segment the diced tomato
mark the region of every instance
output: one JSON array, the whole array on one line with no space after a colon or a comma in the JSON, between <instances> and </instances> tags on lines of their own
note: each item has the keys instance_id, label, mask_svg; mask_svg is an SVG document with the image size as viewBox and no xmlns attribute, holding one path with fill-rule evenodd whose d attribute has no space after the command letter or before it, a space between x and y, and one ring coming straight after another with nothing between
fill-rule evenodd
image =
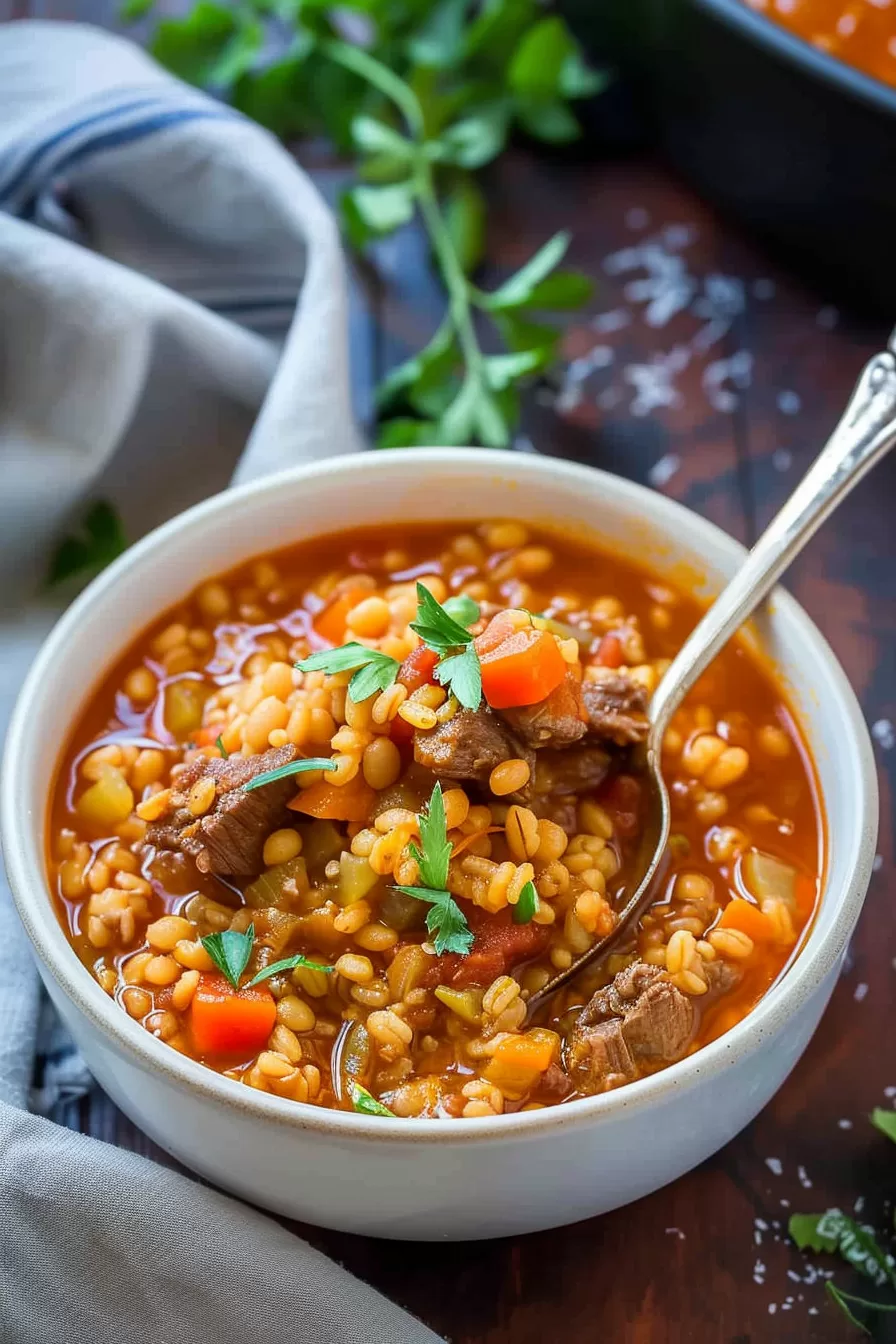
<instances>
[{"instance_id":1,"label":"diced tomato","mask_svg":"<svg viewBox=\"0 0 896 1344\"><path fill-rule=\"evenodd\" d=\"M316 634L336 647L344 642L346 630L346 619L349 611L360 602L374 593L370 588L359 586L353 586L333 598L313 619L313 626Z\"/></svg>"},{"instance_id":2,"label":"diced tomato","mask_svg":"<svg viewBox=\"0 0 896 1344\"><path fill-rule=\"evenodd\" d=\"M483 693L489 705L497 709L532 705L544 701L565 678L567 665L560 651L556 638L548 632L529 626L508 632L505 622L493 629L501 620L500 613L474 642L481 662ZM495 643L496 636L499 632L503 636Z\"/></svg>"},{"instance_id":3,"label":"diced tomato","mask_svg":"<svg viewBox=\"0 0 896 1344\"><path fill-rule=\"evenodd\" d=\"M438 660L438 654L421 644L407 656L402 663L396 678L399 683L405 686L410 694L425 685L433 682L433 673Z\"/></svg>"},{"instance_id":4,"label":"diced tomato","mask_svg":"<svg viewBox=\"0 0 896 1344\"><path fill-rule=\"evenodd\" d=\"M472 985L488 985L497 977L510 971L514 966L531 959L544 950L550 938L549 926L531 923L518 925L512 923L510 911L506 910L494 916L474 908L465 910L469 923L474 932L474 943L469 955L465 957L450 953L441 956L428 971L423 983L428 986L443 984L461 987Z\"/></svg>"},{"instance_id":5,"label":"diced tomato","mask_svg":"<svg viewBox=\"0 0 896 1344\"><path fill-rule=\"evenodd\" d=\"M629 839L637 834L640 826L640 817L643 797L641 783L630 775L618 775L601 793L599 801L610 814L616 834L623 839Z\"/></svg>"},{"instance_id":6,"label":"diced tomato","mask_svg":"<svg viewBox=\"0 0 896 1344\"><path fill-rule=\"evenodd\" d=\"M609 632L602 637L597 652L597 660L598 664L615 670L624 664L624 656L621 641L615 633Z\"/></svg>"},{"instance_id":7,"label":"diced tomato","mask_svg":"<svg viewBox=\"0 0 896 1344\"><path fill-rule=\"evenodd\" d=\"M235 990L223 975L216 973L203 973L191 1003L190 1017L193 1042L198 1055L238 1055L250 1057L265 1045L276 1022L276 1003L268 987L263 985Z\"/></svg>"},{"instance_id":8,"label":"diced tomato","mask_svg":"<svg viewBox=\"0 0 896 1344\"><path fill-rule=\"evenodd\" d=\"M364 822L370 815L376 799L376 793L366 782L361 771L344 785L332 785L325 779L299 792L288 805L289 809L321 819L337 821Z\"/></svg>"}]
</instances>

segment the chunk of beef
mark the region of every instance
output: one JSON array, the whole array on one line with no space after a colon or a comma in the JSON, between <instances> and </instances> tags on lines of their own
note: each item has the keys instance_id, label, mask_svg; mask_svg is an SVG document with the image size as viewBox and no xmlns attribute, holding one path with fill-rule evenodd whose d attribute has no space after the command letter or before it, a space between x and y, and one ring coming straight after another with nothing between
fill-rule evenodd
<instances>
[{"instance_id":1,"label":"chunk of beef","mask_svg":"<svg viewBox=\"0 0 896 1344\"><path fill-rule=\"evenodd\" d=\"M264 843L271 831L287 823L290 815L286 805L296 793L295 779L288 777L247 792L244 786L260 774L277 769L292 762L298 754L294 746L288 745L249 757L197 757L178 777L167 815L147 830L147 841L159 848L180 851L192 857L201 872L242 877L254 876L262 871ZM217 794L212 808L199 819L190 812L187 801L190 790L202 778L213 778Z\"/></svg>"},{"instance_id":2,"label":"chunk of beef","mask_svg":"<svg viewBox=\"0 0 896 1344\"><path fill-rule=\"evenodd\" d=\"M645 687L623 673L611 673L598 680L585 680L582 686L583 701L592 734L602 740L608 740L623 745L645 741L649 728L647 714L648 694Z\"/></svg>"},{"instance_id":3,"label":"chunk of beef","mask_svg":"<svg viewBox=\"0 0 896 1344\"><path fill-rule=\"evenodd\" d=\"M583 1010L566 1043L566 1065L578 1090L589 1093L600 1093L634 1079L658 1066L663 1067L684 1057L695 1030L696 1014L692 1001L667 980L659 968L642 963L635 963L618 974L610 985L597 992Z\"/></svg>"},{"instance_id":4,"label":"chunk of beef","mask_svg":"<svg viewBox=\"0 0 896 1344\"><path fill-rule=\"evenodd\" d=\"M563 682L544 700L532 706L504 709L499 713L531 748L565 748L577 742L585 735L587 727L580 682L572 672L568 671Z\"/></svg>"},{"instance_id":5,"label":"chunk of beef","mask_svg":"<svg viewBox=\"0 0 896 1344\"><path fill-rule=\"evenodd\" d=\"M487 784L491 772L496 766L509 759L523 759L534 770L534 754L493 711L483 705L478 710L460 709L447 722L429 730L416 730L414 736L414 756L416 762L443 778ZM525 796L528 790L521 790L519 796Z\"/></svg>"},{"instance_id":6,"label":"chunk of beef","mask_svg":"<svg viewBox=\"0 0 896 1344\"><path fill-rule=\"evenodd\" d=\"M611 769L612 759L609 753L600 746L584 743L563 749L540 752L538 757L539 767L537 782L539 791L552 794L580 794L596 789L603 783Z\"/></svg>"}]
</instances>

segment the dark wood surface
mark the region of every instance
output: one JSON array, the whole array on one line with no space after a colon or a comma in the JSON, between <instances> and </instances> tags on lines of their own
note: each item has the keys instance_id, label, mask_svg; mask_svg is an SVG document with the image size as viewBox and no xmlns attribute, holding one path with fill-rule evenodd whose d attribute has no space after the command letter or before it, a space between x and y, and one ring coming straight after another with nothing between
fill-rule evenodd
<instances>
[{"instance_id":1,"label":"dark wood surface","mask_svg":"<svg viewBox=\"0 0 896 1344\"><path fill-rule=\"evenodd\" d=\"M298 1231L459 1344L591 1344L596 1340L657 1344L757 1344L761 1341L843 1341L857 1336L829 1302L784 1232L788 1213L865 1202L861 1215L880 1228L890 1221L896 1176L893 1148L866 1121L872 1106L895 1104L896 1060L889 1023L896 994L893 728L896 717L896 526L896 459L891 458L860 486L793 568L788 583L830 641L856 689L874 736L882 793L880 858L846 968L815 1038L784 1088L751 1126L700 1168L641 1202L587 1223L518 1239L444 1246L386 1243L303 1228ZM566 373L558 386L537 388L528 399L519 447L581 460L661 489L749 543L797 481L835 422L863 362L884 343L887 331L829 307L824 294L803 289L652 160L555 162L514 151L492 176L488 282L518 263L557 227L573 228L572 261L598 280L598 297L565 333ZM358 408L369 415L373 379L432 329L440 304L420 238L411 231L379 250L372 273L356 282L352 338ZM76 1122L87 1131L148 1153L153 1147L97 1092L81 1105ZM68 18L98 14L97 5L67 4L38 9ZM675 303L666 280L680 258L675 316L650 306ZM327 193L339 174L312 160L309 165ZM861 1292L862 1286L837 1266L837 1282ZM896 1338L884 1322L878 1338Z\"/></svg>"}]
</instances>

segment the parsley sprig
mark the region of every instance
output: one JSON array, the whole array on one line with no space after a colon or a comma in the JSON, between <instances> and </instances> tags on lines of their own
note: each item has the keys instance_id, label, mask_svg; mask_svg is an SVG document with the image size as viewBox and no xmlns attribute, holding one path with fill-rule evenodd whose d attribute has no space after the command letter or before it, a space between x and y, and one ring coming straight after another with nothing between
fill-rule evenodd
<instances>
[{"instance_id":1,"label":"parsley sprig","mask_svg":"<svg viewBox=\"0 0 896 1344\"><path fill-rule=\"evenodd\" d=\"M478 709L482 696L481 667L470 630L452 613L462 610L468 625L479 618L479 607L469 599L458 599L469 604L461 609L457 605L449 608L450 598L444 605L439 603L424 585L417 582L418 609L417 620L411 623L411 629L420 636L426 646L440 656L434 674L437 680L450 691L461 705L469 709Z\"/></svg>"},{"instance_id":2,"label":"parsley sprig","mask_svg":"<svg viewBox=\"0 0 896 1344\"><path fill-rule=\"evenodd\" d=\"M839 1209L831 1208L820 1214L793 1214L789 1220L788 1231L799 1249L836 1254L879 1287L887 1286L896 1287L896 1267L891 1256L880 1245L871 1226L859 1223ZM896 1303L875 1301L847 1292L828 1280L825 1285L826 1291L850 1322L868 1335L869 1328L854 1314L853 1307L876 1312L896 1312ZM871 1115L872 1123L896 1143L896 1113L877 1107Z\"/></svg>"},{"instance_id":3,"label":"parsley sprig","mask_svg":"<svg viewBox=\"0 0 896 1344\"><path fill-rule=\"evenodd\" d=\"M486 292L470 279L485 253L487 203L476 177L519 133L556 146L572 141L582 133L572 105L603 90L608 76L590 69L565 19L538 0L417 0L351 0L339 5L293 0L246 0L239 4L196 0L181 17L160 17L149 42L152 55L175 74L230 99L239 110L283 138L328 136L338 153L355 157L358 178L340 200L343 228L349 242L360 250L420 218L445 295L445 315L432 340L388 376L378 391L379 447L478 442L501 448L509 443L519 416L519 387L555 360L560 333L539 316L578 307L589 299L593 286L583 274L560 268L570 237L559 232L497 289ZM125 17L136 20L155 8L154 0L123 0ZM478 327L491 322L506 349L489 354Z\"/></svg>"},{"instance_id":4,"label":"parsley sprig","mask_svg":"<svg viewBox=\"0 0 896 1344\"><path fill-rule=\"evenodd\" d=\"M250 924L245 932L228 930L203 937L201 943L215 965L236 991L240 989L240 981L251 956L255 940L254 924ZM280 972L302 967L330 974L334 967L310 960L301 953L269 964L256 974L243 988L249 988Z\"/></svg>"},{"instance_id":5,"label":"parsley sprig","mask_svg":"<svg viewBox=\"0 0 896 1344\"><path fill-rule=\"evenodd\" d=\"M328 674L333 674L356 669L348 687L350 697L357 704L375 694L385 690L394 683L400 667L397 660L377 650L369 648L355 641L332 649L318 651L295 664L300 671L307 672L321 670Z\"/></svg>"},{"instance_id":6,"label":"parsley sprig","mask_svg":"<svg viewBox=\"0 0 896 1344\"><path fill-rule=\"evenodd\" d=\"M452 847L448 840L445 807L440 783L436 782L428 805L420 815L420 831L421 847L410 845L411 852L419 867L421 886L397 885L396 889L430 906L426 919L426 926L433 939L437 955L452 951L465 957L471 951L474 936L461 909L447 889L449 865Z\"/></svg>"}]
</instances>

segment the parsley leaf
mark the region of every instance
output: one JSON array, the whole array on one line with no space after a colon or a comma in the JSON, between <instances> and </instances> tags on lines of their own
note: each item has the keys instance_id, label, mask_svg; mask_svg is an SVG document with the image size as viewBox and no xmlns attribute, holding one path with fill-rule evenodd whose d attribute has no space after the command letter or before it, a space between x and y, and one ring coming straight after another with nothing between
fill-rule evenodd
<instances>
[{"instance_id":1,"label":"parsley leaf","mask_svg":"<svg viewBox=\"0 0 896 1344\"><path fill-rule=\"evenodd\" d=\"M876 1107L871 1114L872 1123L883 1133L893 1141L896 1142L896 1111L888 1110L884 1108Z\"/></svg>"},{"instance_id":2,"label":"parsley leaf","mask_svg":"<svg viewBox=\"0 0 896 1344\"><path fill-rule=\"evenodd\" d=\"M523 886L516 904L511 907L513 924L528 924L533 918L539 907L539 901L534 883L530 880Z\"/></svg>"},{"instance_id":3,"label":"parsley leaf","mask_svg":"<svg viewBox=\"0 0 896 1344\"><path fill-rule=\"evenodd\" d=\"M358 1082L351 1080L348 1085L348 1089L353 1108L357 1112L368 1115L394 1117L395 1113L378 1100L365 1088Z\"/></svg>"},{"instance_id":4,"label":"parsley leaf","mask_svg":"<svg viewBox=\"0 0 896 1344\"><path fill-rule=\"evenodd\" d=\"M446 889L452 847L447 838L446 816L441 785L437 780L425 810L419 818L422 851L412 844L410 850L418 865L423 886L436 890Z\"/></svg>"},{"instance_id":5,"label":"parsley leaf","mask_svg":"<svg viewBox=\"0 0 896 1344\"><path fill-rule=\"evenodd\" d=\"M459 598L449 599L443 607L421 583L417 583L418 608L417 619L411 626L429 648L441 656L434 673L437 680L451 692L462 706L469 709L478 709L482 695L480 662L469 631L448 609L448 603L452 603L454 612L468 621L478 619L479 607L469 599Z\"/></svg>"},{"instance_id":6,"label":"parsley leaf","mask_svg":"<svg viewBox=\"0 0 896 1344\"><path fill-rule=\"evenodd\" d=\"M446 952L453 952L465 956L469 954L474 940L474 936L460 907L447 890L437 891L422 887L398 885L397 890L418 900L428 903L431 907L426 916L426 926L433 939L436 952L439 956Z\"/></svg>"},{"instance_id":7,"label":"parsley leaf","mask_svg":"<svg viewBox=\"0 0 896 1344\"><path fill-rule=\"evenodd\" d=\"M482 696L481 664L475 649L471 643L463 652L441 658L434 671L435 678L449 690L463 707L473 710L478 709Z\"/></svg>"},{"instance_id":8,"label":"parsley leaf","mask_svg":"<svg viewBox=\"0 0 896 1344\"><path fill-rule=\"evenodd\" d=\"M896 1273L890 1265L886 1254L877 1242L871 1229L858 1223L839 1209L832 1208L819 1215L792 1215L788 1225L790 1234L800 1249L809 1247L813 1250L839 1254L844 1260L879 1286L889 1281L896 1284Z\"/></svg>"},{"instance_id":9,"label":"parsley leaf","mask_svg":"<svg viewBox=\"0 0 896 1344\"><path fill-rule=\"evenodd\" d=\"M471 642L472 636L467 628L461 624L439 603L422 583L418 582L416 586L418 601L417 621L411 623L411 629L415 631L427 646L437 652L443 652L464 646Z\"/></svg>"},{"instance_id":10,"label":"parsley leaf","mask_svg":"<svg viewBox=\"0 0 896 1344\"><path fill-rule=\"evenodd\" d=\"M420 826L421 848L411 844L410 850L419 867L422 886L397 885L396 889L431 906L425 919L427 930L432 934L437 954L452 952L467 956L473 943L473 936L462 910L447 889L451 846L447 838L447 824L441 785L437 781L425 811L420 814Z\"/></svg>"},{"instance_id":11,"label":"parsley leaf","mask_svg":"<svg viewBox=\"0 0 896 1344\"><path fill-rule=\"evenodd\" d=\"M394 683L401 664L395 659L377 650L368 648L357 642L350 642L336 648L316 652L295 664L302 672L318 670L331 674L357 669L349 684L348 690L351 698L355 703L359 703L374 694L385 690Z\"/></svg>"},{"instance_id":12,"label":"parsley leaf","mask_svg":"<svg viewBox=\"0 0 896 1344\"><path fill-rule=\"evenodd\" d=\"M235 989L239 989L239 980L249 960L254 942L254 925L250 924L245 933L232 930L211 934L201 939L201 944L217 967Z\"/></svg>"},{"instance_id":13,"label":"parsley leaf","mask_svg":"<svg viewBox=\"0 0 896 1344\"><path fill-rule=\"evenodd\" d=\"M310 960L301 953L272 963L261 970L248 982L246 988L251 987L278 973L300 967L323 972L329 974L334 970L333 966Z\"/></svg>"},{"instance_id":14,"label":"parsley leaf","mask_svg":"<svg viewBox=\"0 0 896 1344\"><path fill-rule=\"evenodd\" d=\"M128 546L119 516L109 503L101 500L93 504L85 516L79 534L63 538L52 558L46 583L52 587L75 576L93 577L120 555Z\"/></svg>"},{"instance_id":15,"label":"parsley leaf","mask_svg":"<svg viewBox=\"0 0 896 1344\"><path fill-rule=\"evenodd\" d=\"M329 758L306 758L294 761L276 769L259 774L244 785L244 791L250 791L289 776L309 771L322 770L331 771L337 768L335 762Z\"/></svg>"}]
</instances>

